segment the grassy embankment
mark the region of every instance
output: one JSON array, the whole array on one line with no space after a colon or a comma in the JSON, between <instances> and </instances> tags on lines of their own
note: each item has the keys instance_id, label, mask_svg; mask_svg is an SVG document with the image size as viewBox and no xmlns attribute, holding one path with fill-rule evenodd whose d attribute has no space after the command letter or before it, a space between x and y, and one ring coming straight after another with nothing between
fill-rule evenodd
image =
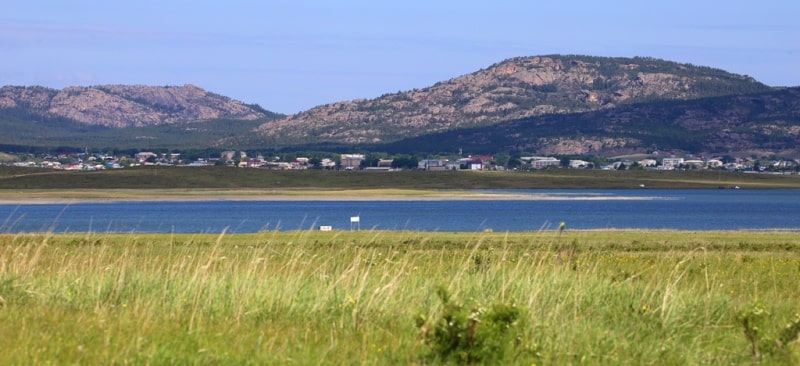
<instances>
[{"instance_id":1,"label":"grassy embankment","mask_svg":"<svg viewBox=\"0 0 800 366\"><path fill-rule=\"evenodd\" d=\"M154 197L189 199L200 197L245 198L261 198L275 196L323 196L327 194L406 197L411 196L440 196L460 191L478 189L569 189L638 188L643 185L647 188L727 188L738 186L747 189L800 188L800 177L704 171L691 172L615 171L558 169L530 172L421 172L413 171L372 173L368 172L298 171L273 171L219 167L196 168L176 167L150 167L92 172L76 172L0 167L0 199L41 198L132 199Z\"/></svg>"},{"instance_id":2,"label":"grassy embankment","mask_svg":"<svg viewBox=\"0 0 800 366\"><path fill-rule=\"evenodd\" d=\"M337 364L417 364L469 357L506 364L741 364L761 360L768 364L796 364L800 359L800 341L776 345L781 331L800 309L800 246L796 232L547 232L528 233L298 232L268 232L244 235L54 234L0 235L0 364ZM435 296L440 287L453 298L447 307ZM748 339L744 331L757 325L760 331ZM441 319L452 315L449 329Z\"/></svg>"}]
</instances>

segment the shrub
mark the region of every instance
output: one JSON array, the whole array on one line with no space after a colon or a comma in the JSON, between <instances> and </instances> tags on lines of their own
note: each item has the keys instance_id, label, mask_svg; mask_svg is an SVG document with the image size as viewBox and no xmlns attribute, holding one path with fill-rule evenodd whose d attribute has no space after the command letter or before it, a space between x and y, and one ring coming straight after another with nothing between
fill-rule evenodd
<instances>
[{"instance_id":1,"label":"shrub","mask_svg":"<svg viewBox=\"0 0 800 366\"><path fill-rule=\"evenodd\" d=\"M431 352L428 356L439 361L452 362L459 364L472 364L491 361L495 362L504 359L507 350L517 348L521 342L516 330L520 316L520 310L512 303L496 303L487 309L479 304L467 306L451 298L451 294L443 287L438 287L436 292L441 302L441 308L431 320L422 314L417 317L416 326L420 329L424 342L429 348Z\"/></svg>"},{"instance_id":2,"label":"shrub","mask_svg":"<svg viewBox=\"0 0 800 366\"><path fill-rule=\"evenodd\" d=\"M788 344L797 340L800 333L800 314L796 314L792 320L774 336L764 332L764 319L771 315L761 304L754 304L739 311L737 318L738 322L742 325L745 336L750 344L750 352L755 359L765 354L774 355L779 354L784 350Z\"/></svg>"}]
</instances>

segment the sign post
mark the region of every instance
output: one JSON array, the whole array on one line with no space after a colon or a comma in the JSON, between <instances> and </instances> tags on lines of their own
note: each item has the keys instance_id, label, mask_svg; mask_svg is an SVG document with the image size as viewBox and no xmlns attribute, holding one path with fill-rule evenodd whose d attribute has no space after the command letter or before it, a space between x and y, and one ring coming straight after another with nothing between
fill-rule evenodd
<instances>
[{"instance_id":1,"label":"sign post","mask_svg":"<svg viewBox=\"0 0 800 366\"><path fill-rule=\"evenodd\" d=\"M352 216L351 218L350 216L351 230L352 231L354 226L356 227L359 232L360 230L360 216Z\"/></svg>"}]
</instances>

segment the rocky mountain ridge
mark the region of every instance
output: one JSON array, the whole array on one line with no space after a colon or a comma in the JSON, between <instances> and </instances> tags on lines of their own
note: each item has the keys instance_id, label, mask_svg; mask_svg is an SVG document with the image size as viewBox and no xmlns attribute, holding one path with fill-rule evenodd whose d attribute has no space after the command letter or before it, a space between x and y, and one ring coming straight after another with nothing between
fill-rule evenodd
<instances>
[{"instance_id":1,"label":"rocky mountain ridge","mask_svg":"<svg viewBox=\"0 0 800 366\"><path fill-rule=\"evenodd\" d=\"M614 108L619 105L651 100L684 100L746 92L766 91L771 89L749 77L713 69L649 58L615 58L551 55L509 59L479 71L438 83L430 87L385 95L375 99L338 102L316 107L304 112L262 124L257 130L262 136L286 142L306 141L310 138L318 142L333 142L349 144L384 143L426 134L489 125L515 119L555 114L566 114Z\"/></svg>"},{"instance_id":2,"label":"rocky mountain ridge","mask_svg":"<svg viewBox=\"0 0 800 366\"><path fill-rule=\"evenodd\" d=\"M224 118L247 120L254 120L265 117L265 113L243 103L220 95L208 92L194 85L170 86L115 85L104 85L87 87L69 87L59 90L37 86L26 87L18 86L5 86L0 89L0 109L22 108L28 115L47 117L59 117L87 125L120 128L182 123L196 121Z\"/></svg>"},{"instance_id":3,"label":"rocky mountain ridge","mask_svg":"<svg viewBox=\"0 0 800 366\"><path fill-rule=\"evenodd\" d=\"M9 148L79 146L177 149L298 150L452 153L463 148L471 153L582 154L611 155L670 149L699 153L776 154L800 154L800 88L771 88L749 77L715 69L650 58L618 58L552 55L508 59L482 70L411 91L386 94L377 98L330 103L290 116L276 115L256 105L247 105L191 85L158 87L113 85L57 89L9 86L0 89L0 144Z\"/></svg>"}]
</instances>

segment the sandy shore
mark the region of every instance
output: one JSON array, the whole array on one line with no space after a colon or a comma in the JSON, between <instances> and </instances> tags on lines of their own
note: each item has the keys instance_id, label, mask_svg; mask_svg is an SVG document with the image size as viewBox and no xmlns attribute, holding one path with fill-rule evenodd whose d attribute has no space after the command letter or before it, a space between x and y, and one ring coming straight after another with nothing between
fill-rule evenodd
<instances>
[{"instance_id":1,"label":"sandy shore","mask_svg":"<svg viewBox=\"0 0 800 366\"><path fill-rule=\"evenodd\" d=\"M473 190L410 190L388 189L348 190L203 190L146 190L113 189L109 190L73 190L63 191L41 190L0 190L0 204L28 204L102 202L147 201L204 201L227 200L250 201L407 201L434 200L609 200L639 200L655 198L645 194L635 197L626 197L585 194L568 196L544 193L523 193Z\"/></svg>"},{"instance_id":2,"label":"sandy shore","mask_svg":"<svg viewBox=\"0 0 800 366\"><path fill-rule=\"evenodd\" d=\"M203 201L226 200L271 201L313 200L318 201L362 201L385 200L440 200L455 199L472 200L525 199L528 195L516 194L501 194L467 191L405 190L390 189L352 190L334 190L330 191L312 190L147 190L111 189L113 190L79 190L57 191L44 190L0 191L0 204L25 204L134 201Z\"/></svg>"}]
</instances>

